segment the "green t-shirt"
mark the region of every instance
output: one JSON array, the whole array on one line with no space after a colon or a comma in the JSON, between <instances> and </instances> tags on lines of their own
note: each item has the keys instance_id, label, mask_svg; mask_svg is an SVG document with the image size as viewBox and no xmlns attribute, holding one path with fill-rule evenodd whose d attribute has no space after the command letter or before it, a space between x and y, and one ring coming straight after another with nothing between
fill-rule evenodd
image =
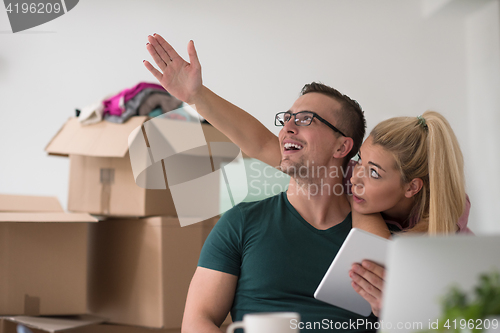
<instances>
[{"instance_id":1,"label":"green t-shirt","mask_svg":"<svg viewBox=\"0 0 500 333\"><path fill-rule=\"evenodd\" d=\"M344 326L338 331L349 332L367 331L364 325L357 326L353 325L367 318L315 299L313 295L323 277L352 227L350 213L343 222L326 230L318 230L304 220L289 202L284 191L276 196L257 202L241 203L225 213L213 229L203 246L198 265L202 267L228 273L239 277L231 312L233 321L240 321L245 313L286 311L299 312L302 320L298 325L302 332L328 332ZM370 316L367 320L371 322L376 321L376 317Z\"/></svg>"}]
</instances>

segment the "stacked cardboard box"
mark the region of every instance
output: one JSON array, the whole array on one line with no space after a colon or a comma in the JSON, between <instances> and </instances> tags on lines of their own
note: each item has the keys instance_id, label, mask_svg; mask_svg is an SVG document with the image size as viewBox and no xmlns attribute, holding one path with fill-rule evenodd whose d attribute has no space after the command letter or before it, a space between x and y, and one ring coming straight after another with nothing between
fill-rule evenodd
<instances>
[{"instance_id":1,"label":"stacked cardboard box","mask_svg":"<svg viewBox=\"0 0 500 333\"><path fill-rule=\"evenodd\" d=\"M203 242L216 221L215 219L180 228L178 218L165 216L136 219L112 219L100 222L91 229L91 256L89 307L91 313L105 317L111 323L173 329L180 328L188 287L195 270Z\"/></svg>"},{"instance_id":2,"label":"stacked cardboard box","mask_svg":"<svg viewBox=\"0 0 500 333\"><path fill-rule=\"evenodd\" d=\"M78 292L78 306L69 307L59 302L60 310L47 311L25 311L29 306L15 313L0 310L0 315L22 314L27 315L78 315L89 314L105 318L107 325L95 325L99 320L75 317L76 323L70 323L63 329L78 332L96 331L108 332L127 331L140 333L145 328L154 329L147 332L179 332L188 288L204 241L219 217L215 217L186 227L181 227L168 186L164 189L145 189L136 185L129 155L128 140L130 133L143 134L137 130L149 119L145 117L133 117L123 125L104 122L82 127L76 118L68 120L45 149L50 154L70 157L70 173L68 207L69 211L94 214L100 216L100 221L91 225L83 224L79 236L89 245L84 257L72 258L86 269L71 269L78 278L81 284L63 292L69 299ZM207 142L230 141L209 125L201 125ZM51 331L50 325L42 323L36 318L26 318L28 327L45 332ZM20 318L2 318L1 327L5 333L10 332ZM213 193L211 205L218 205L219 193ZM183 123L179 130L185 131L190 125ZM82 328L81 321L93 326ZM59 287L51 286L55 291Z\"/></svg>"},{"instance_id":3,"label":"stacked cardboard box","mask_svg":"<svg viewBox=\"0 0 500 333\"><path fill-rule=\"evenodd\" d=\"M1 194L0 199L0 315L59 315L79 313L85 313L87 308L88 268L87 264L89 223L98 221L86 213L65 213L56 198L46 197L7 195Z\"/></svg>"}]
</instances>

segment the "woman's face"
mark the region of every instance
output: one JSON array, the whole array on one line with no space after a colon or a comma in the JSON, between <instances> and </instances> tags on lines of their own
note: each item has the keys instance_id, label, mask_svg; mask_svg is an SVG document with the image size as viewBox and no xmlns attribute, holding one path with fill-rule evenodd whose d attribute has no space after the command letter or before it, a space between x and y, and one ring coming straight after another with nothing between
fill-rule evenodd
<instances>
[{"instance_id":1,"label":"woman's face","mask_svg":"<svg viewBox=\"0 0 500 333\"><path fill-rule=\"evenodd\" d=\"M401 174L396 168L395 159L392 154L379 145L374 144L370 135L361 146L359 155L360 159L354 169L351 180L352 184L353 200L353 209L363 214L382 212L392 217L397 217L408 212L400 210L406 210L408 203L408 198L405 197L405 187L401 181Z\"/></svg>"}]
</instances>

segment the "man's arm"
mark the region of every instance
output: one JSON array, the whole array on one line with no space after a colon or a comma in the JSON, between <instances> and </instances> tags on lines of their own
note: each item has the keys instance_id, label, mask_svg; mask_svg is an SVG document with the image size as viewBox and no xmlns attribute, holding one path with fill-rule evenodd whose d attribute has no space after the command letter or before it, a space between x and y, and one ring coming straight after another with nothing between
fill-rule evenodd
<instances>
[{"instance_id":1,"label":"man's arm","mask_svg":"<svg viewBox=\"0 0 500 333\"><path fill-rule=\"evenodd\" d=\"M194 275L189 288L182 325L182 333L221 333L220 326L224 321L228 314L232 305L236 288L238 277L234 275L201 267L198 267Z\"/></svg>"},{"instance_id":2,"label":"man's arm","mask_svg":"<svg viewBox=\"0 0 500 333\"><path fill-rule=\"evenodd\" d=\"M148 61L143 61L146 67L169 93L188 104L194 104L198 113L243 150L249 156L260 160L272 166L278 166L281 156L278 138L256 119L248 113L212 92L202 84L201 66L192 40L188 44L189 63L180 57L170 44L159 35L155 34L154 36L148 36L147 50L152 56L160 71L153 67Z\"/></svg>"}]
</instances>

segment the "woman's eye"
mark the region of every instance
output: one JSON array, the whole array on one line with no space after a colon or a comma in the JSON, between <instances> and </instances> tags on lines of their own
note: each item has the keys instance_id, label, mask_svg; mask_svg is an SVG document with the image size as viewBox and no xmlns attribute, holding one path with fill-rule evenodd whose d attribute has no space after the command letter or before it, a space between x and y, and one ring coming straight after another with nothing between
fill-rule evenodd
<instances>
[{"instance_id":1,"label":"woman's eye","mask_svg":"<svg viewBox=\"0 0 500 333\"><path fill-rule=\"evenodd\" d=\"M377 172L373 169L371 169L370 172L370 176L373 178L378 179L380 177L378 173L379 172Z\"/></svg>"},{"instance_id":2,"label":"woman's eye","mask_svg":"<svg viewBox=\"0 0 500 333\"><path fill-rule=\"evenodd\" d=\"M361 165L362 163L362 161L360 157L359 156L358 154L358 162L357 160L358 165Z\"/></svg>"}]
</instances>

